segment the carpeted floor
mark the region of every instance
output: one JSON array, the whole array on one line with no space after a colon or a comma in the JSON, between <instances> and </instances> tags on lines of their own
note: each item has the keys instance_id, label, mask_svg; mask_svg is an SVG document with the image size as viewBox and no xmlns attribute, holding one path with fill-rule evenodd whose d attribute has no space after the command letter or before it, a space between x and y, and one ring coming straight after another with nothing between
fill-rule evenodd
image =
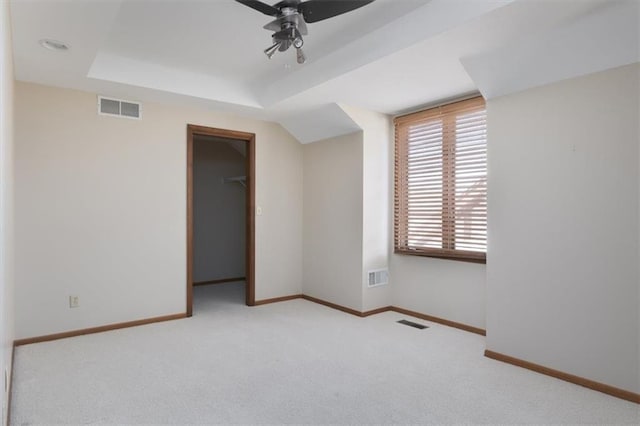
<instances>
[{"instance_id":1,"label":"carpeted floor","mask_svg":"<svg viewBox=\"0 0 640 426\"><path fill-rule=\"evenodd\" d=\"M395 322L407 316L389 312L362 319L300 299L250 308L242 304L244 291L241 283L196 287L194 313L192 318L19 347L16 352L11 413L11 425L54 424L97 424L314 423L379 423L447 424L458 423L511 424L639 424L640 406L587 389L483 357L484 337L415 319L431 327L421 331Z\"/></svg>"}]
</instances>

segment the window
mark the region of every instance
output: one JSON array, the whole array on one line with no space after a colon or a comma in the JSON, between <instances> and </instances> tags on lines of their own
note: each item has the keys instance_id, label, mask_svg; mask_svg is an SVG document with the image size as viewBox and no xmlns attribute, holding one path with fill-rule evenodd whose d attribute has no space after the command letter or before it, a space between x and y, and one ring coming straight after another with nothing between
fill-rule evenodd
<instances>
[{"instance_id":1,"label":"window","mask_svg":"<svg viewBox=\"0 0 640 426\"><path fill-rule=\"evenodd\" d=\"M486 112L484 99L479 97L399 117L394 120L395 128L395 222L394 242L396 253L410 254L482 262L486 259L487 212L486 189L487 168L486 131Z\"/></svg>"}]
</instances>

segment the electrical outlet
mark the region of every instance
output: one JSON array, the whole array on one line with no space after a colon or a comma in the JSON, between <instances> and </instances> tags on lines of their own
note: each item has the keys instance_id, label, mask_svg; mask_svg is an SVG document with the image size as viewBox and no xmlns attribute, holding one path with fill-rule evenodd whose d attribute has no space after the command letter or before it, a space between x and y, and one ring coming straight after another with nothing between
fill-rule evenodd
<instances>
[{"instance_id":1,"label":"electrical outlet","mask_svg":"<svg viewBox=\"0 0 640 426\"><path fill-rule=\"evenodd\" d=\"M69 307L71 308L75 308L79 307L79 297L77 296L69 296Z\"/></svg>"}]
</instances>

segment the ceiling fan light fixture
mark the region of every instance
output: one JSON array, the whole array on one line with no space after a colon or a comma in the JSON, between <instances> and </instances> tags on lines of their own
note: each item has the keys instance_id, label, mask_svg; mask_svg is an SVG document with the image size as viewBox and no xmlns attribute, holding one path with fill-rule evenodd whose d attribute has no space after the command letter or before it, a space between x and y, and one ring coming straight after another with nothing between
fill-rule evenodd
<instances>
[{"instance_id":1,"label":"ceiling fan light fixture","mask_svg":"<svg viewBox=\"0 0 640 426\"><path fill-rule=\"evenodd\" d=\"M303 48L298 48L296 49L297 59L297 63L299 64L303 64L306 62L306 58L302 49Z\"/></svg>"},{"instance_id":2,"label":"ceiling fan light fixture","mask_svg":"<svg viewBox=\"0 0 640 426\"><path fill-rule=\"evenodd\" d=\"M374 0L309 0L305 1L299 0L283 0L272 6L259 0L236 0L236 1L265 15L277 18L267 24L263 28L274 32L271 37L276 43L264 51L270 60L277 50L284 52L292 45L297 49L297 63L302 64L307 61L302 48L304 41L301 35L308 35L306 23L313 23L347 13L373 2Z\"/></svg>"},{"instance_id":3,"label":"ceiling fan light fixture","mask_svg":"<svg viewBox=\"0 0 640 426\"><path fill-rule=\"evenodd\" d=\"M282 42L277 42L268 48L263 51L270 60L272 57L278 50L282 44Z\"/></svg>"}]
</instances>

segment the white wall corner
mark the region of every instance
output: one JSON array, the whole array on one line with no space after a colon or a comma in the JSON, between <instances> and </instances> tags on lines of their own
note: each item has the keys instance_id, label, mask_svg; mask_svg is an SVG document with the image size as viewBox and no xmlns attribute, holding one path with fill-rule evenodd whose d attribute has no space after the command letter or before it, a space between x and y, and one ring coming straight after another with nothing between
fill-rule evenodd
<instances>
[{"instance_id":1,"label":"white wall corner","mask_svg":"<svg viewBox=\"0 0 640 426\"><path fill-rule=\"evenodd\" d=\"M368 287L368 274L370 270L389 269L389 263L391 228L392 183L393 179L389 167L389 163L394 160L391 153L393 144L391 119L388 115L351 106L341 104L340 108L354 120L363 130L363 152L362 156L363 182L362 194L363 200L363 211L362 234L363 238L362 267L362 280L363 310L367 311L391 305L392 295L392 288L389 284L381 286Z\"/></svg>"}]
</instances>

